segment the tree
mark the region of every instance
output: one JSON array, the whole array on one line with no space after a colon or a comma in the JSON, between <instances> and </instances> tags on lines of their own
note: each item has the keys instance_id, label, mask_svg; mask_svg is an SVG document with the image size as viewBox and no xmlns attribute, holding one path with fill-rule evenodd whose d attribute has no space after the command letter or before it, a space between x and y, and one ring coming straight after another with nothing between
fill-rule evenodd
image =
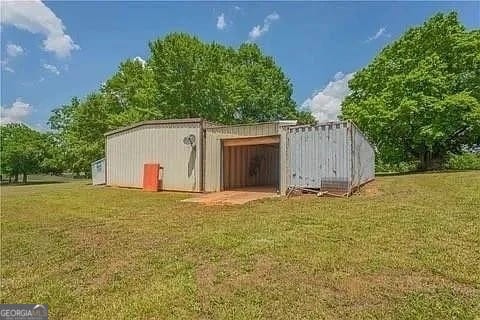
<instances>
[{"instance_id":1,"label":"tree","mask_svg":"<svg viewBox=\"0 0 480 320\"><path fill-rule=\"evenodd\" d=\"M181 33L174 33L150 43L151 57L146 69L153 70L153 75L158 89L160 114L167 118L177 118L202 117L208 120L226 124L233 123L247 123L286 119L297 119L300 115L292 98L292 84L271 57L263 55L258 46L254 44L244 44L237 50L214 43L206 44L195 37Z\"/></svg>"},{"instance_id":2,"label":"tree","mask_svg":"<svg viewBox=\"0 0 480 320\"><path fill-rule=\"evenodd\" d=\"M435 15L421 26L410 29L401 38L384 48L371 64L355 74L349 85L352 92L342 104L342 118L353 120L377 146L382 160L392 163L413 160L420 160L420 169L430 169L436 162L443 159L447 152L458 152L463 145L479 144L480 134L480 30L467 31L459 22L456 13Z\"/></svg>"},{"instance_id":3,"label":"tree","mask_svg":"<svg viewBox=\"0 0 480 320\"><path fill-rule=\"evenodd\" d=\"M65 163L66 155L66 151L62 146L62 141L59 135L53 132L49 132L44 134L43 144L42 148L44 153L44 157L40 164L40 169L42 173L49 174L59 175L63 173L68 169L66 161Z\"/></svg>"},{"instance_id":4,"label":"tree","mask_svg":"<svg viewBox=\"0 0 480 320\"><path fill-rule=\"evenodd\" d=\"M57 156L59 162L63 163L67 168L77 175L82 172L88 174L90 173L90 165L93 161L103 157L104 149L104 138L103 134L112 128L111 116L117 112L115 104L110 103L107 96L100 93L89 94L83 101L73 97L71 103L54 110L52 115L49 120L49 124L56 134L55 140L63 152Z\"/></svg>"},{"instance_id":5,"label":"tree","mask_svg":"<svg viewBox=\"0 0 480 320\"><path fill-rule=\"evenodd\" d=\"M244 44L237 50L214 43L204 43L195 37L180 33L173 33L162 39L158 39L150 43L151 56L146 62L136 59L130 59L121 63L117 71L98 91L91 94L84 99L73 98L71 102L54 110L49 121L54 133L50 140L55 142L63 152L57 154L53 161L58 165L62 164L75 173L90 171L90 163L102 157L104 152L104 133L113 129L144 120L201 117L211 121L227 124L234 123L246 123L288 119L297 119L303 123L315 121L310 113L298 111L292 97L292 84L271 57L265 56L255 44ZM45 163L46 168L53 163Z\"/></svg>"},{"instance_id":6,"label":"tree","mask_svg":"<svg viewBox=\"0 0 480 320\"><path fill-rule=\"evenodd\" d=\"M152 69L146 63L136 59L131 60L130 59L121 63L118 70L102 87L100 91L104 96L104 101L111 106L108 111L110 112L109 126L114 127L119 127L144 120L155 119L161 119L166 117L159 107L159 94Z\"/></svg>"},{"instance_id":7,"label":"tree","mask_svg":"<svg viewBox=\"0 0 480 320\"><path fill-rule=\"evenodd\" d=\"M40 171L40 164L44 155L42 146L44 142L42 134L30 128L23 124L7 124L1 126L1 171L10 177L14 177L14 181L18 183L18 178L19 174L23 174L23 182L27 183L27 174L36 173Z\"/></svg>"}]
</instances>

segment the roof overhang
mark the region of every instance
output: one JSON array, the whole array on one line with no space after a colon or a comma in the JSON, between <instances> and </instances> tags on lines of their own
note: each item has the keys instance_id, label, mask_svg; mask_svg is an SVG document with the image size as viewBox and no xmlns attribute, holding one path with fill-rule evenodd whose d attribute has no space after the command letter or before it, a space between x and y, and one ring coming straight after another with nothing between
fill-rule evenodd
<instances>
[{"instance_id":1,"label":"roof overhang","mask_svg":"<svg viewBox=\"0 0 480 320\"><path fill-rule=\"evenodd\" d=\"M139 127L149 125L175 124L185 124L198 123L202 123L203 119L201 118L187 118L183 119L175 119L155 120L151 120L139 122L131 125L110 131L104 134L104 136L109 136L117 133L126 131Z\"/></svg>"},{"instance_id":2,"label":"roof overhang","mask_svg":"<svg viewBox=\"0 0 480 320\"><path fill-rule=\"evenodd\" d=\"M278 135L273 135L271 136L260 136L248 137L232 138L228 138L222 139L224 148L225 147L241 146L256 145L276 144L280 143L280 136Z\"/></svg>"}]
</instances>

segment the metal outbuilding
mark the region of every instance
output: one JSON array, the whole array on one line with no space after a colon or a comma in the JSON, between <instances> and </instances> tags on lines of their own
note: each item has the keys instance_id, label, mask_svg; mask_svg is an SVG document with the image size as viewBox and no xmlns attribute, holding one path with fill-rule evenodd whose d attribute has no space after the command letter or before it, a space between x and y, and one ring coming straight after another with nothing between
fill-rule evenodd
<instances>
[{"instance_id":1,"label":"metal outbuilding","mask_svg":"<svg viewBox=\"0 0 480 320\"><path fill-rule=\"evenodd\" d=\"M279 121L264 123L236 125L217 125L201 119L174 119L142 122L106 133L106 185L142 188L143 166L149 163L159 164L161 168L159 176L164 190L173 190L195 192L212 192L239 188L268 187L273 191L286 195L288 188L297 187L317 189L345 194L349 194L362 184L374 179L374 150L357 127L351 122L332 122L310 126L297 126L295 121Z\"/></svg>"},{"instance_id":2,"label":"metal outbuilding","mask_svg":"<svg viewBox=\"0 0 480 320\"><path fill-rule=\"evenodd\" d=\"M142 188L143 182L143 168L145 163L158 163L162 167L160 179L165 190L189 191L198 192L203 191L203 169L202 162L203 126L205 122L201 119L189 119L157 120L142 122L106 133L106 184L112 186ZM185 138L194 140L194 144L186 143Z\"/></svg>"}]
</instances>

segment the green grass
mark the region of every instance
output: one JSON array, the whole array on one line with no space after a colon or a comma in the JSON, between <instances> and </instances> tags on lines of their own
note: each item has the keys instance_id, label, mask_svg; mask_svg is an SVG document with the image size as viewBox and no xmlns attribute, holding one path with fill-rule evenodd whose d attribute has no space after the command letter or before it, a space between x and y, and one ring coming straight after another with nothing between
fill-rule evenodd
<instances>
[{"instance_id":1,"label":"green grass","mask_svg":"<svg viewBox=\"0 0 480 320\"><path fill-rule=\"evenodd\" d=\"M177 201L189 196L181 193L150 193L134 190L88 186L84 181L54 184L2 187L1 236L1 303L48 303L51 319L211 319L352 319L376 318L383 319L480 319L480 172L473 172L421 174L379 178L376 183L379 193L365 192L347 199L306 197L262 200L242 206L211 207Z\"/></svg>"}]
</instances>

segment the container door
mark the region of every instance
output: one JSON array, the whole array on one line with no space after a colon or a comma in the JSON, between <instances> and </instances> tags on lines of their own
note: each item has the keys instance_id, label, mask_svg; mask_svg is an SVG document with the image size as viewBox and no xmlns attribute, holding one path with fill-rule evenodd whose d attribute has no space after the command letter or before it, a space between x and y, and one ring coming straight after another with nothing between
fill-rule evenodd
<instances>
[{"instance_id":1,"label":"container door","mask_svg":"<svg viewBox=\"0 0 480 320\"><path fill-rule=\"evenodd\" d=\"M288 161L287 178L287 185L290 187L298 187L314 189L342 194L349 191L349 178L351 163L350 137L348 124L339 122L310 126L290 128L287 134L287 157Z\"/></svg>"}]
</instances>

